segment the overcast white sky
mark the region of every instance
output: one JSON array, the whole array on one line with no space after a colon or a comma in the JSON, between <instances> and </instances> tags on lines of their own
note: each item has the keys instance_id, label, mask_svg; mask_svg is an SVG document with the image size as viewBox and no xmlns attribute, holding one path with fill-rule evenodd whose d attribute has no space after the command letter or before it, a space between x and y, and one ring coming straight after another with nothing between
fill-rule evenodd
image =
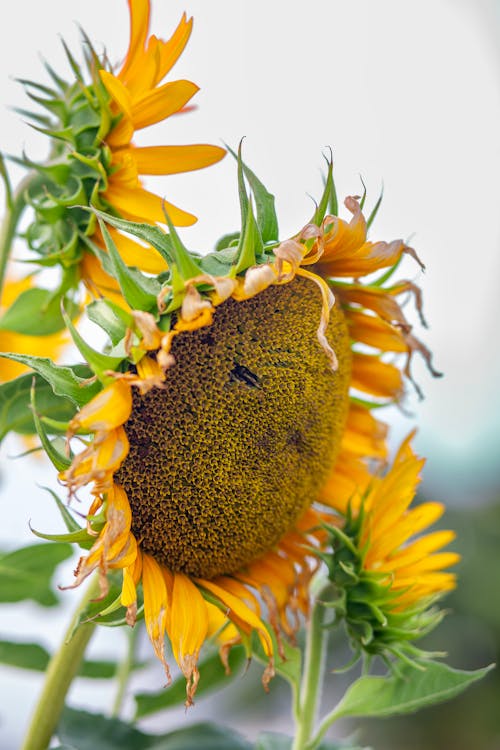
<instances>
[{"instance_id":1,"label":"overcast white sky","mask_svg":"<svg viewBox=\"0 0 500 750\"><path fill-rule=\"evenodd\" d=\"M424 278L411 263L403 269L423 287L430 331L422 332L446 378L433 382L422 367L415 368L427 397L423 405L411 400L419 426L418 449L428 456L427 486L444 500L475 502L485 500L498 477L500 348L498 336L500 263L500 119L499 12L496 0L359 0L352 2L317 0L294 4L264 0L157 0L154 4L153 31L164 38L170 34L184 9L196 18L192 40L173 72L175 77L192 79L201 86L197 112L170 120L137 136L140 144L226 141L234 146L245 135L245 159L276 195L283 235L296 231L311 215L311 194L317 196L321 189L322 149L333 147L338 196L360 193L360 173L374 202L383 180L386 195L372 235L373 239L409 238L428 267ZM37 53L41 51L60 72L66 69L58 38L60 32L76 51L79 36L73 21L79 21L99 47L105 44L110 58L119 62L127 47L128 30L125 0L52 0L48 3L19 0L0 9L0 102L3 106L0 148L5 152L44 156L44 140L4 107L26 105L26 99L14 77L44 79ZM194 249L211 249L216 238L239 225L234 165L228 157L221 165L205 172L151 180L150 187L200 217L197 226L183 232L183 240ZM0 542L12 544L12 536L28 541L27 518L33 517L35 526L47 528L42 511L47 501L25 474L10 522L2 531ZM396 414L396 434L403 435L413 424ZM21 474L22 464L7 464L4 451L2 470L10 473L9 486L13 490L12 466ZM32 473L46 483L52 480L36 467Z\"/></svg>"}]
</instances>

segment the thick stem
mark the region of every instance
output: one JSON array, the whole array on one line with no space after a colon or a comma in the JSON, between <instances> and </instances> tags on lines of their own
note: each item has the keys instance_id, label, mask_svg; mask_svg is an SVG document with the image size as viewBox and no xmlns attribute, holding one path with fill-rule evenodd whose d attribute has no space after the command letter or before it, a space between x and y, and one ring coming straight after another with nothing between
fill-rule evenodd
<instances>
[{"instance_id":1,"label":"thick stem","mask_svg":"<svg viewBox=\"0 0 500 750\"><path fill-rule=\"evenodd\" d=\"M79 626L71 637L81 615L89 601L95 598L99 593L98 578L91 582L75 612L60 648L53 656L49 664L43 689L34 713L23 745L21 750L46 750L57 726L64 706L66 694L79 668L88 643L96 627L95 623L86 623Z\"/></svg>"},{"instance_id":2,"label":"thick stem","mask_svg":"<svg viewBox=\"0 0 500 750\"><path fill-rule=\"evenodd\" d=\"M118 687L112 710L112 716L118 718L120 714L125 696L129 678L134 665L137 641L137 637L139 632L139 626L137 625L133 628L127 629L127 649L125 657L119 666L116 674L118 681Z\"/></svg>"},{"instance_id":3,"label":"thick stem","mask_svg":"<svg viewBox=\"0 0 500 750\"><path fill-rule=\"evenodd\" d=\"M318 711L323 681L324 659L327 631L323 628L324 607L318 597L313 607L309 624L306 643L304 671L301 687L300 708L295 739L292 750L305 750L313 732Z\"/></svg>"},{"instance_id":4,"label":"thick stem","mask_svg":"<svg viewBox=\"0 0 500 750\"><path fill-rule=\"evenodd\" d=\"M0 229L0 300L1 298L7 265L11 252L13 242L19 221L26 206L25 197L25 191L32 183L40 180L40 176L35 173L26 176L19 185L14 195L7 203L6 213L2 222Z\"/></svg>"}]
</instances>

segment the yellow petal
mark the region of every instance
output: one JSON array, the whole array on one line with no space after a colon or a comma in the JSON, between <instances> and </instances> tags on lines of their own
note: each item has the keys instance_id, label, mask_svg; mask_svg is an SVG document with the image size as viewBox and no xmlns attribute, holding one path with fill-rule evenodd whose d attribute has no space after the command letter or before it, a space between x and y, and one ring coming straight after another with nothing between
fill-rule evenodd
<instances>
[{"instance_id":1,"label":"yellow petal","mask_svg":"<svg viewBox=\"0 0 500 750\"><path fill-rule=\"evenodd\" d=\"M166 119L170 116L180 111L200 88L186 79L167 83L142 95L132 103L132 119L135 129L138 130Z\"/></svg>"},{"instance_id":2,"label":"yellow petal","mask_svg":"<svg viewBox=\"0 0 500 750\"><path fill-rule=\"evenodd\" d=\"M108 187L103 196L116 210L126 218L140 222L144 221L150 223L160 222L165 224L165 216L163 210L163 205L168 213L173 224L177 226L190 226L196 222L196 217L180 209L156 195L139 187L134 189L129 189L114 183L111 177Z\"/></svg>"},{"instance_id":3,"label":"yellow petal","mask_svg":"<svg viewBox=\"0 0 500 750\"><path fill-rule=\"evenodd\" d=\"M186 575L176 572L174 576L168 628L168 633L175 658L186 679L186 706L191 705L199 678L199 673L197 667L200 649L207 635L208 625L208 615L205 602L199 590Z\"/></svg>"},{"instance_id":4,"label":"yellow petal","mask_svg":"<svg viewBox=\"0 0 500 750\"><path fill-rule=\"evenodd\" d=\"M165 77L182 53L188 41L192 31L193 19L187 20L186 13L184 13L173 35L168 41L164 42L160 41L160 61L157 78L155 82L157 84Z\"/></svg>"},{"instance_id":5,"label":"yellow petal","mask_svg":"<svg viewBox=\"0 0 500 750\"><path fill-rule=\"evenodd\" d=\"M198 579L198 584L216 596L228 609L227 616L239 627L249 634L252 630L256 630L264 650L268 657L272 657L273 653L273 645L269 634L262 621L242 600L214 582L202 579Z\"/></svg>"},{"instance_id":6,"label":"yellow petal","mask_svg":"<svg viewBox=\"0 0 500 750\"><path fill-rule=\"evenodd\" d=\"M117 105L121 112L125 113L128 118L132 118L132 102L129 91L117 77L105 70L100 70L99 73L101 80L109 94Z\"/></svg>"},{"instance_id":7,"label":"yellow petal","mask_svg":"<svg viewBox=\"0 0 500 750\"><path fill-rule=\"evenodd\" d=\"M118 380L98 393L90 402L83 407L71 421L69 427L69 431L72 435L78 430L100 431L111 430L121 426L126 422L130 415L132 407L132 398L130 385Z\"/></svg>"},{"instance_id":8,"label":"yellow petal","mask_svg":"<svg viewBox=\"0 0 500 750\"><path fill-rule=\"evenodd\" d=\"M166 175L192 171L210 166L221 160L225 156L226 152L223 148L216 146L201 144L195 145L136 147L133 152L139 174L156 175Z\"/></svg>"},{"instance_id":9,"label":"yellow petal","mask_svg":"<svg viewBox=\"0 0 500 750\"><path fill-rule=\"evenodd\" d=\"M128 51L123 65L119 74L120 79L125 80L136 60L141 58L148 32L149 27L150 5L149 0L128 0L130 19L130 37Z\"/></svg>"},{"instance_id":10,"label":"yellow petal","mask_svg":"<svg viewBox=\"0 0 500 750\"><path fill-rule=\"evenodd\" d=\"M171 680L169 668L165 658L165 644L164 639L167 616L167 590L161 567L150 555L143 553L143 561L142 580L144 599L144 614L147 631L157 657L162 662L169 684Z\"/></svg>"}]
</instances>

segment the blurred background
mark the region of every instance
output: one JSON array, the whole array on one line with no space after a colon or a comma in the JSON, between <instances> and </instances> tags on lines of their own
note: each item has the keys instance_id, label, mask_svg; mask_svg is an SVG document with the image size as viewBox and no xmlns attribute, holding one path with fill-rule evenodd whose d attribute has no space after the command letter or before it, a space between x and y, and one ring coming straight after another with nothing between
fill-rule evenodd
<instances>
[{"instance_id":1,"label":"blurred background","mask_svg":"<svg viewBox=\"0 0 500 750\"><path fill-rule=\"evenodd\" d=\"M433 380L421 363L415 363L415 375L426 396L422 403L410 392L404 410L384 414L392 426L391 447L418 423L417 450L428 458L421 497L443 500L450 508L444 524L458 531L456 547L462 554L459 590L446 600L450 615L433 635L428 647L448 650L453 666L475 669L497 659L500 648L500 351L499 341L500 297L500 138L500 3L496 0L360 0L350 3L322 0L288 4L256 0L153 0L153 32L165 38L171 34L184 10L196 18L192 39L173 71L174 77L191 79L201 86L196 112L173 118L138 135L140 145L225 142L235 147L244 135L244 159L276 196L282 237L295 233L309 218L322 185L323 152L332 147L338 198L362 193L361 176L368 189L368 208L375 203L383 183L384 200L372 233L372 239L409 239L427 266L425 274L408 261L402 273L422 286L429 331L416 330L433 351L444 378ZM126 0L51 0L50 4L19 0L0 9L0 101L2 105L1 151L40 159L46 155L46 141L7 107L28 105L17 77L44 81L39 51L61 75L68 71L58 35L65 37L74 53L80 47L77 21L112 61L120 62L128 44ZM418 750L425 748L464 750L500 750L500 677L495 672L456 701L403 719L375 722L363 726L359 739L379 750ZM23 450L22 444L10 439L3 444L0 460L2 517L0 548L5 551L34 541L27 522L46 532L62 529L56 508L40 484L58 489L54 473L38 458L28 463L11 458ZM235 164L229 156L220 165L199 173L150 179L147 186L200 217L197 225L181 233L190 248L209 251L220 236L239 227ZM220 715L220 719L253 735L260 729L288 731L286 686L272 685L271 696L260 695L258 667L213 699L200 699L186 720L183 711L160 715L143 726L164 731L177 723ZM34 639L55 648L79 594L64 592L59 608L46 609L30 603L1 607L0 638ZM43 676L0 667L0 745L7 750L17 748ZM107 685L80 679L69 696L72 704L106 710L111 700ZM105 631L92 644L92 652L104 658L120 654L122 633ZM153 666L145 678L150 689L161 686L160 669ZM72 563L59 568L57 583L69 582ZM15 183L23 173L13 165L11 174ZM351 728L340 725L337 735L346 736ZM332 695L341 678L332 677ZM343 659L332 653L332 667Z\"/></svg>"}]
</instances>

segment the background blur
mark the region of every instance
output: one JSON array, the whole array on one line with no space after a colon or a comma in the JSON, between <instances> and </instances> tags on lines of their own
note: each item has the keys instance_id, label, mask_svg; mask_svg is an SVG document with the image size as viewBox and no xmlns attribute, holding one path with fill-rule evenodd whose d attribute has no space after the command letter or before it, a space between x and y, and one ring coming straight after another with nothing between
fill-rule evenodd
<instances>
[{"instance_id":1,"label":"background blur","mask_svg":"<svg viewBox=\"0 0 500 750\"><path fill-rule=\"evenodd\" d=\"M384 183L384 202L372 232L372 239L409 238L428 268L424 276L409 262L402 271L423 288L429 331L416 330L435 353L435 364L446 376L434 381L419 362L414 371L427 397L420 403L411 392L406 405L410 418L395 410L384 417L393 424L392 446L418 422L417 450L428 457L422 495L445 501L451 509L444 523L460 533L456 548L463 553L459 591L447 600L451 613L432 639L431 647L448 650L453 666L475 668L498 659L500 647L500 387L499 319L500 315L500 137L500 5L497 0L359 0L350 3L322 0L293 4L254 0L153 0L153 32L168 38L184 10L196 18L192 39L173 72L174 77L191 79L201 86L196 111L150 128L137 139L139 144L225 142L235 147L244 135L244 159L276 196L282 236L296 232L312 215L311 197L321 194L322 151L332 146L338 197L362 193L360 174L368 188L368 207L374 203ZM44 81L39 51L61 75L68 70L57 35L62 34L75 54L79 47L78 21L100 50L105 46L111 60L119 63L128 45L126 0L52 0L48 3L18 0L0 9L0 53L1 151L39 158L46 154L45 138L28 127L7 106L27 107L27 100L15 77ZM360 739L380 750L418 750L422 748L500 750L500 677L495 674L457 700L400 721L381 721L364 728ZM151 179L148 186L199 217L199 223L181 234L193 250L210 250L219 236L239 227L235 166L229 156L218 166L198 173ZM47 532L61 529L52 501L37 485L57 486L54 473L39 460L16 461L9 458L23 449L14 439L4 443L0 459L2 516L0 548L6 550L33 542L27 523ZM188 716L163 714L143 726L164 731L175 723L217 716L236 727L287 731L287 693L275 684L269 697L260 694L258 668L254 670L213 699L200 700ZM0 638L34 639L54 648L79 594L65 591L61 607L52 611L28 604L1 607ZM0 667L0 745L7 750L17 748L43 676ZM106 709L110 701L109 690L98 682L80 680L69 697L74 705ZM105 631L95 639L92 653L102 657L120 653L122 633ZM153 666L146 677L149 690L161 686L160 669ZM72 564L59 569L58 583L70 580ZM12 166L14 182L22 172Z\"/></svg>"}]
</instances>

